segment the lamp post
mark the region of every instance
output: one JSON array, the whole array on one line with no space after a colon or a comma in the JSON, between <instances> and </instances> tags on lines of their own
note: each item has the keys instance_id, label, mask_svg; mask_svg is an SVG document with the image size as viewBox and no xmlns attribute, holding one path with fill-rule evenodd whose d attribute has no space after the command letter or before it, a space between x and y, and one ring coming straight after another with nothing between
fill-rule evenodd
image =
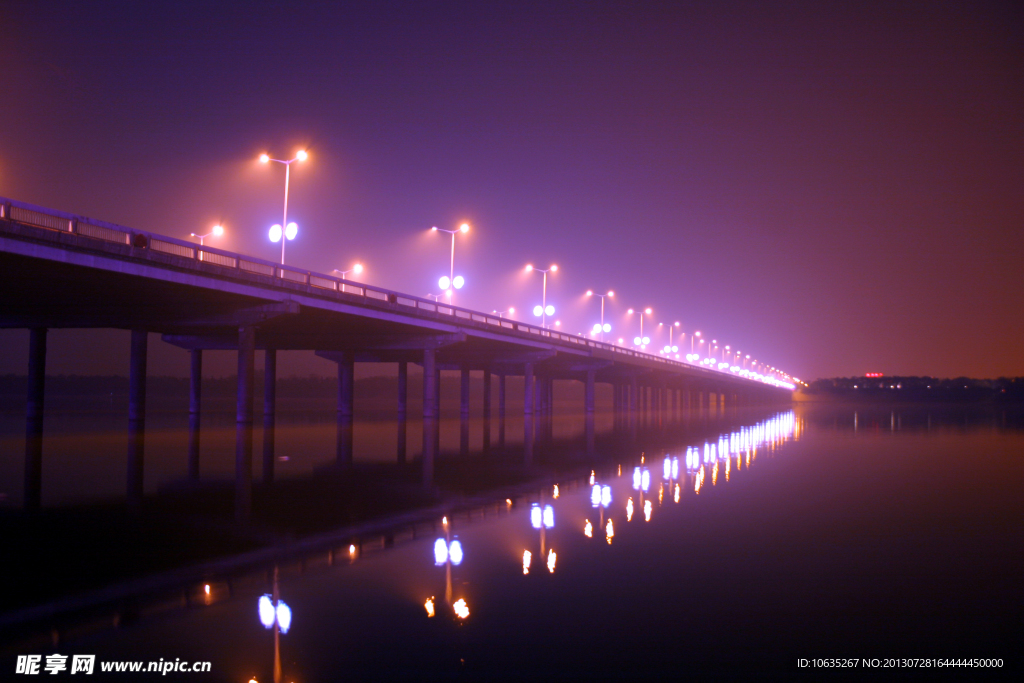
<instances>
[{"instance_id":1,"label":"lamp post","mask_svg":"<svg viewBox=\"0 0 1024 683\"><path fill-rule=\"evenodd\" d=\"M340 274L343 281L346 280L346 275L351 272L353 272L357 275L361 274L365 268L359 263L355 263L353 267L347 270L333 269L332 272ZM342 291L345 292L345 286L346 285L342 284Z\"/></svg>"},{"instance_id":2,"label":"lamp post","mask_svg":"<svg viewBox=\"0 0 1024 683\"><path fill-rule=\"evenodd\" d=\"M550 306L550 312L546 302L546 282L547 274L557 272L558 266L553 264L547 269L540 269L528 264L525 268L526 272L536 271L543 273L542 298L542 303L540 307L540 312L537 311L537 307L534 308L534 314L542 317L542 327L546 329L546 316L554 314L554 308Z\"/></svg>"},{"instance_id":3,"label":"lamp post","mask_svg":"<svg viewBox=\"0 0 1024 683\"><path fill-rule=\"evenodd\" d=\"M496 310L492 310L492 314L497 314L500 320L504 315L511 315L515 313L514 307L510 307L509 309L501 311Z\"/></svg>"},{"instance_id":4,"label":"lamp post","mask_svg":"<svg viewBox=\"0 0 1024 683\"><path fill-rule=\"evenodd\" d=\"M611 330L610 329L606 330L605 327L604 317L605 299L607 297L614 297L614 291L609 290L606 294L595 294L591 289L586 292L586 296L596 296L600 297L601 301L600 340L604 343L604 333Z\"/></svg>"},{"instance_id":5,"label":"lamp post","mask_svg":"<svg viewBox=\"0 0 1024 683\"><path fill-rule=\"evenodd\" d=\"M673 344L673 336L674 328L682 326L680 322L676 321L671 325L669 327L669 338L670 336L669 345L665 349L666 355L672 353L678 353L678 346Z\"/></svg>"},{"instance_id":6,"label":"lamp post","mask_svg":"<svg viewBox=\"0 0 1024 683\"><path fill-rule=\"evenodd\" d=\"M214 237L218 237L222 236L224 232L224 228L220 224L213 226L210 232L202 235L194 233L190 233L190 236L198 238L200 241L200 245L203 246L205 238Z\"/></svg>"},{"instance_id":7,"label":"lamp post","mask_svg":"<svg viewBox=\"0 0 1024 683\"><path fill-rule=\"evenodd\" d=\"M640 312L640 336L635 338L634 342L636 346L644 347L650 343L650 339L643 336L643 320L645 314L650 315L652 312L652 308L648 307ZM634 309L630 308L626 313L630 314L634 313Z\"/></svg>"},{"instance_id":8,"label":"lamp post","mask_svg":"<svg viewBox=\"0 0 1024 683\"><path fill-rule=\"evenodd\" d=\"M451 235L451 247L450 274L447 279L448 285L442 285L442 289L446 290L448 295L449 303L453 303L453 288L458 289L461 285L455 286L456 278L454 275L454 263L455 235L458 233L468 233L470 226L466 223L462 223L457 230L449 230L443 229L433 226L430 231L436 232L438 231L447 233ZM459 280L464 282L464 279L460 275Z\"/></svg>"},{"instance_id":9,"label":"lamp post","mask_svg":"<svg viewBox=\"0 0 1024 683\"><path fill-rule=\"evenodd\" d=\"M289 224L287 220L288 200L290 176L290 165L297 161L305 161L308 157L306 150L301 150L297 152L295 157L290 160L280 160L271 158L265 153L260 155L259 159L261 163L268 163L272 161L278 163L284 164L286 169L286 175L284 197L284 208L282 225L271 227L271 241L277 241L275 237L275 227L279 229L276 232L281 242L281 264L284 265L285 253L285 242L294 238L297 232L297 227L295 223ZM281 234L281 226L283 226L284 235Z\"/></svg>"}]
</instances>

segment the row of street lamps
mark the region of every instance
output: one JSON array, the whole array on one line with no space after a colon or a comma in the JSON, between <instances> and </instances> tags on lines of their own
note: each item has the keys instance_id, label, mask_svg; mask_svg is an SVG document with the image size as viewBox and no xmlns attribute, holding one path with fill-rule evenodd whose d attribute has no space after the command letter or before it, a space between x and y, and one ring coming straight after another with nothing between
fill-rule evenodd
<instances>
[{"instance_id":1,"label":"row of street lamps","mask_svg":"<svg viewBox=\"0 0 1024 683\"><path fill-rule=\"evenodd\" d=\"M265 153L260 155L259 161L264 164L272 162L284 165L286 169L282 223L273 225L268 234L272 242L281 242L281 265L285 264L285 246L287 241L294 240L299 229L295 222L288 223L288 202L291 164L309 159L307 150L300 150L289 160L274 159ZM470 227L468 223L462 223L456 230L450 230L433 226L430 232L443 232L451 235L450 265L449 275L439 278L438 285L442 294L426 294L437 301L442 296L446 296L449 304L453 304L454 290L461 289L465 284L465 278L454 273L455 238L457 234L469 233ZM534 315L540 318L542 327L547 328L547 318L555 314L555 307L546 303L547 274L558 272L558 266L554 263L545 270L529 264L525 268L526 272L539 272L543 274L541 304L533 308ZM732 361L741 361L745 370L750 359L749 355L743 356L740 351L733 352L729 346L716 347L717 340L711 340L708 344L708 355L705 362L715 365L717 361L715 351L720 348L722 352L722 365L729 365L726 359L726 351ZM605 322L605 298L616 296L612 289L603 295L588 289L586 296L598 296L601 300L601 319L593 327L591 333L604 342L604 335L611 331L611 326ZM634 346L644 349L652 343L650 337L644 335L644 317L652 315L652 308L648 307L640 310L640 335L634 338ZM664 355L675 354L678 359L678 344L673 343L673 332L682 325L678 321L669 325L669 344L658 352ZM699 362L700 355L694 341L702 345L705 341L697 330L691 336L691 352L685 356L688 362ZM224 227L218 224L208 233L202 235L191 233L203 245L206 238L223 236ZM364 268L362 264L357 263L347 270L335 269L331 271L340 275L343 281L349 273L361 274ZM503 311L493 310L500 317L514 314L514 307ZM777 369L761 365L764 370L778 371ZM756 359L751 362L754 369L758 366ZM619 344L623 345L626 340L619 338ZM635 311L631 307L628 312L631 316ZM679 334L682 338L685 334L680 330Z\"/></svg>"}]
</instances>

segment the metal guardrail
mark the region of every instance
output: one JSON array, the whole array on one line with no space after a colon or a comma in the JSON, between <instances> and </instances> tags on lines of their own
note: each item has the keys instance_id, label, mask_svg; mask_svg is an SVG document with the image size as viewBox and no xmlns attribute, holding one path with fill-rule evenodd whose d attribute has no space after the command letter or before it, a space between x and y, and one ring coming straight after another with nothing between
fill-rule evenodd
<instances>
[{"instance_id":1,"label":"metal guardrail","mask_svg":"<svg viewBox=\"0 0 1024 683\"><path fill-rule=\"evenodd\" d=\"M328 275L296 268L175 238L72 215L0 197L0 217L23 225L125 245L129 245L250 274L273 277L284 282L302 284L315 288L404 306L421 311L451 316L461 321L481 323L507 330L522 332L573 345L596 349L718 377L724 376L771 386L779 386L773 383L671 359L520 322L497 317L481 312L458 307Z\"/></svg>"}]
</instances>

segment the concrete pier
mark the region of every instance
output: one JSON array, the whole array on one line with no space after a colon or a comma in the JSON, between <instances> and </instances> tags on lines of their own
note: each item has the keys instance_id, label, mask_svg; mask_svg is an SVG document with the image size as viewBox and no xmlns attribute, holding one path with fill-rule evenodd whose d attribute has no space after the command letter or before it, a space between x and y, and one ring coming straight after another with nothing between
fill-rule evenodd
<instances>
[{"instance_id":1,"label":"concrete pier","mask_svg":"<svg viewBox=\"0 0 1024 683\"><path fill-rule=\"evenodd\" d=\"M252 494L253 411L255 343L255 329L252 325L238 328L238 361L236 415L235 520L240 523L247 523L251 517Z\"/></svg>"},{"instance_id":2,"label":"concrete pier","mask_svg":"<svg viewBox=\"0 0 1024 683\"><path fill-rule=\"evenodd\" d=\"M28 390L26 416L26 434L24 480L24 509L31 511L37 510L41 507L43 426L47 328L32 328L30 332L28 374Z\"/></svg>"},{"instance_id":3,"label":"concrete pier","mask_svg":"<svg viewBox=\"0 0 1024 683\"><path fill-rule=\"evenodd\" d=\"M276 398L276 350L267 348L265 352L264 365L264 391L263 424L262 482L266 484L272 483L274 479L275 455Z\"/></svg>"},{"instance_id":4,"label":"concrete pier","mask_svg":"<svg viewBox=\"0 0 1024 683\"><path fill-rule=\"evenodd\" d=\"M188 468L188 480L194 483L200 480L200 451L201 417L202 373L203 349L191 349L190 354L190 384L189 407Z\"/></svg>"},{"instance_id":5,"label":"concrete pier","mask_svg":"<svg viewBox=\"0 0 1024 683\"><path fill-rule=\"evenodd\" d=\"M127 477L127 502L130 507L138 507L143 500L145 417L147 362L148 333L144 330L131 330L131 339L129 378L129 411Z\"/></svg>"}]
</instances>

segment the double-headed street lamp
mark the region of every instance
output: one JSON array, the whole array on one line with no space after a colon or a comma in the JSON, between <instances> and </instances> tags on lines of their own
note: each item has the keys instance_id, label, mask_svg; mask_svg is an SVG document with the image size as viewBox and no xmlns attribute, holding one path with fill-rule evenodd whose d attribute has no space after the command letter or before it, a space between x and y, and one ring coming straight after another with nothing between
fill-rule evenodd
<instances>
[{"instance_id":1,"label":"double-headed street lamp","mask_svg":"<svg viewBox=\"0 0 1024 683\"><path fill-rule=\"evenodd\" d=\"M492 314L497 314L500 320L504 315L511 315L515 313L514 307L510 307L509 309L501 311L496 310L492 310Z\"/></svg>"},{"instance_id":2,"label":"double-headed street lamp","mask_svg":"<svg viewBox=\"0 0 1024 683\"><path fill-rule=\"evenodd\" d=\"M649 307L640 311L640 335L634 339L635 346L639 346L644 349L650 342L650 337L643 337L643 324L644 314L648 315L652 314L652 309ZM629 314L634 314L634 309L630 308L627 312Z\"/></svg>"},{"instance_id":3,"label":"double-headed street lamp","mask_svg":"<svg viewBox=\"0 0 1024 683\"><path fill-rule=\"evenodd\" d=\"M599 327L595 326L595 331L600 331L600 340L604 343L604 333L610 332L610 326L605 326L604 317L605 297L614 297L614 291L609 290L606 294L596 294L591 290L587 290L586 295L589 296L598 296L601 300L601 318Z\"/></svg>"},{"instance_id":4,"label":"double-headed street lamp","mask_svg":"<svg viewBox=\"0 0 1024 683\"><path fill-rule=\"evenodd\" d=\"M205 238L214 237L219 237L223 235L224 231L223 226L219 224L212 227L211 231L207 233L202 235L194 233L190 233L190 236L198 238L200 241L201 246L203 246Z\"/></svg>"},{"instance_id":5,"label":"double-headed street lamp","mask_svg":"<svg viewBox=\"0 0 1024 683\"><path fill-rule=\"evenodd\" d=\"M190 237L197 237L200 241L200 245L203 246L205 238L211 237L219 237L223 235L224 231L223 226L219 224L212 227L211 232L201 235L194 233L190 233ZM203 259L203 252L200 250L198 254L198 258L201 262Z\"/></svg>"},{"instance_id":6,"label":"double-headed street lamp","mask_svg":"<svg viewBox=\"0 0 1024 683\"><path fill-rule=\"evenodd\" d=\"M281 265L284 266L284 243L288 240L293 240L299 231L299 226L288 222L288 183L291 178L292 164L298 161L304 161L310 157L304 149L300 149L293 158L286 161L282 159L271 159L269 154L260 154L260 163L265 164L272 161L279 164L284 164L284 218L279 225L271 225L270 230L270 242L281 241Z\"/></svg>"},{"instance_id":7,"label":"double-headed street lamp","mask_svg":"<svg viewBox=\"0 0 1024 683\"><path fill-rule=\"evenodd\" d=\"M434 225L431 229L432 233L438 231L447 233L451 235L451 247L450 274L447 278L445 277L440 278L439 283L440 288L446 291L450 304L453 303L453 289L460 289L464 283L464 278L461 276L456 277L454 274L454 263L455 235L458 233L468 233L470 227L468 223L462 223L457 230L448 230L439 228Z\"/></svg>"},{"instance_id":8,"label":"double-headed street lamp","mask_svg":"<svg viewBox=\"0 0 1024 683\"><path fill-rule=\"evenodd\" d=\"M365 268L359 263L355 263L353 267L347 270L333 269L332 272L340 274L343 281L345 281L348 273L353 272L357 275L361 274ZM345 292L345 286L346 285L342 284L342 291Z\"/></svg>"},{"instance_id":9,"label":"double-headed street lamp","mask_svg":"<svg viewBox=\"0 0 1024 683\"><path fill-rule=\"evenodd\" d=\"M673 345L673 336L674 328L677 328L681 326L681 322L677 321L669 326L669 345L665 347L664 351L666 355L670 353L678 353L678 345Z\"/></svg>"},{"instance_id":10,"label":"double-headed street lamp","mask_svg":"<svg viewBox=\"0 0 1024 683\"><path fill-rule=\"evenodd\" d=\"M546 305L546 279L549 272L553 273L558 271L558 266L553 264L547 269L542 269L536 268L529 263L525 268L526 272L536 271L543 273L542 298L542 304L533 308L534 315L542 318L542 327L546 328L546 317L550 315L554 315L555 311L554 307Z\"/></svg>"}]
</instances>

